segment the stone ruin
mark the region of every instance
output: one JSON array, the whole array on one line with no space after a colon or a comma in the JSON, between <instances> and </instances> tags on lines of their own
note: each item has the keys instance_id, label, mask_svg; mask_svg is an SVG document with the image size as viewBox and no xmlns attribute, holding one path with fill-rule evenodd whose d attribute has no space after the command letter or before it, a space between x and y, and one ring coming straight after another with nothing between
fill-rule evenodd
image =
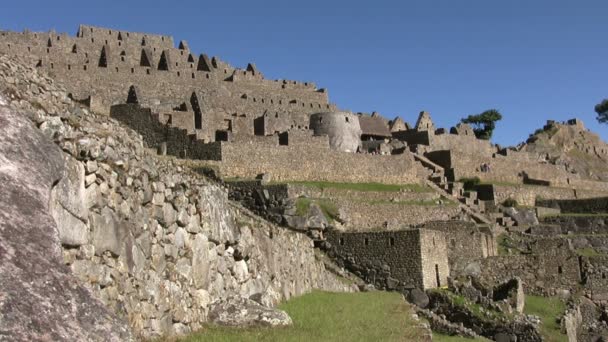
<instances>
[{"instance_id":1,"label":"stone ruin","mask_svg":"<svg viewBox=\"0 0 608 342\"><path fill-rule=\"evenodd\" d=\"M66 34L0 31L0 55L16 56L65 86L70 99L96 113L110 116L139 133L145 146L156 150L160 154L205 161L216 177L243 179L226 185L228 196L264 218L264 235L250 239L266 244L275 239L304 246L308 241L275 232L278 225L305 233L341 266L378 288L413 294L449 285L450 279L463 275L493 285L495 296L482 296L489 306L501 306L491 301L504 301L505 310L522 311L523 292L544 295L554 295L582 287L593 304L576 306L597 319L607 297L605 257L577 255L576 249L594 248L603 252L605 223L596 217L577 220L540 218L539 212L581 210L583 214L606 213L605 201L597 198L608 195L608 183L597 177L580 173L526 147L504 148L476 138L471 126L460 123L450 129L436 128L429 112L421 111L413 127L398 116L389 121L377 113L350 113L329 102L328 92L312 83L283 80L267 80L253 62L240 69L217 58L191 51L185 40L176 45L172 37L81 25L75 37ZM416 184L431 187L437 206L407 213L387 210L388 204L420 199L424 195L400 194L388 199L377 194L350 192L349 196L369 197L380 204L375 213L366 213L355 205L343 209L337 223L327 219L321 207L313 203L304 216L296 215L294 187L268 182L269 177L275 182L307 181L357 183ZM59 234L66 259L80 278L89 278L113 263L100 259L103 252L115 259L126 258L125 245L115 237L111 246L93 236L98 252L88 256L74 248L88 245L88 230L94 234L107 221L124 235L129 221L114 212L127 209L105 207L86 222L59 207L53 208L56 221L74 223L80 234ZM204 233L190 230L193 204L170 204L164 188L143 192L142 205L168 229L176 229L175 235L200 237ZM243 284L239 294L264 296L263 304L272 302L249 277L244 257L235 254L230 238L222 235L217 241L199 241L202 245L211 244L235 267L230 281ZM190 309L176 321L159 312L160 317L137 319L147 323L137 328L146 336L184 332L200 326ZM608 146L589 137L581 120L573 119L563 123L547 122L546 132L562 126L584 137L573 147L605 164ZM85 161L77 163L83 188L101 194L107 170L91 170ZM154 258L168 251L182 275L194 271L183 265L194 263L164 241L156 247ZM510 238L517 237L514 255L500 255L498 236L506 233ZM146 255L138 255L127 266L143 272ZM503 206L507 198L537 209L514 209ZM583 336L581 322L569 324L568 335ZM197 293L221 297L221 290L198 286ZM306 284L286 293L282 298L307 291L315 284ZM322 267L308 254L301 256L315 272ZM465 180L477 177L485 184L465 189ZM120 299L99 288L111 305L117 306ZM468 336L477 336L475 329L451 327ZM330 280L316 279L317 285L326 281L326 288L339 288ZM128 244L149 245L128 235ZM100 194L93 201L99 206L107 205ZM264 256L256 256L257 266L264 268ZM136 304L130 302L127 312L139 312ZM455 290L471 293L472 284ZM299 276L284 270L289 281ZM221 316L226 309L220 308L210 316ZM381 225L374 215L378 213L386 220ZM441 206L447 200L455 202L453 206ZM121 281L130 277L121 273Z\"/></svg>"}]
</instances>

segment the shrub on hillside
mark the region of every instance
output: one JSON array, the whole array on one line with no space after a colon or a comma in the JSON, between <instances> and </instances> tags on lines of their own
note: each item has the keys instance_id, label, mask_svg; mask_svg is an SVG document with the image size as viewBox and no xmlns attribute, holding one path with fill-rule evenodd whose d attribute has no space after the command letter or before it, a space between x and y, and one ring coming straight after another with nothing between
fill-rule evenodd
<instances>
[{"instance_id":1,"label":"shrub on hillside","mask_svg":"<svg viewBox=\"0 0 608 342\"><path fill-rule=\"evenodd\" d=\"M517 201L515 199L511 198L508 198L504 201L503 201L502 205L506 207L517 207L518 205Z\"/></svg>"}]
</instances>

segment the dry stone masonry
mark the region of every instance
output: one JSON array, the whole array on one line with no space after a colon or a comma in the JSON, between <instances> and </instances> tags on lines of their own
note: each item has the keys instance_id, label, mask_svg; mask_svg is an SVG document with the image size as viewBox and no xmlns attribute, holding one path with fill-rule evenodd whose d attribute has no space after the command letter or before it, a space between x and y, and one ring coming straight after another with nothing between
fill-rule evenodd
<instances>
[{"instance_id":1,"label":"dry stone masonry","mask_svg":"<svg viewBox=\"0 0 608 342\"><path fill-rule=\"evenodd\" d=\"M28 143L24 136L3 132L2 138L13 136L16 141L1 146L30 146L33 153L19 165L12 149L3 150L2 158L13 166L3 168L2 174L13 178L2 183L16 185L12 196L3 201L3 215L21 211L42 235L28 235L32 251L27 253L14 238L24 239L27 235L4 230L2 237L4 250L11 251L3 267L12 267L1 274L2 289L7 294L2 297L2 331L9 331L9 336L36 336L45 332L30 329L24 332L19 328L28 318L41 320L37 325L53 334L55 340L71 340L80 336L85 340L127 340L131 330L134 336L147 337L187 333L214 319L211 310L226 302L238 305L240 297L257 301L258 305L248 304L242 307L252 319L275 319L273 314L256 313L256 306L272 307L280 301L309 291L314 288L349 292L353 287L337 279L315 256L312 241L304 235L278 228L228 200L226 191L169 159L160 159L147 151L138 135L114 121L81 109L70 100L64 90L49 79L38 75L37 71L2 56L0 60L0 91L9 107L3 110L2 120L9 120L15 129L29 129L40 140ZM49 295L52 301L74 302L77 310L64 313L59 309L39 318L31 313L46 311L40 306L64 308L61 304L22 300L29 297L21 291L39 292L42 299ZM23 197L28 187L17 186L30 173L37 184L30 194L45 203L21 203L14 199ZM51 325L59 322L54 315L75 315L72 326L58 330ZM16 283L40 275L36 288L24 289ZM25 224L11 220L2 222L24 230ZM39 174L25 171L39 164ZM130 331L114 317L130 323ZM40 212L40 220L32 220L33 214ZM31 266L41 267L40 272L32 272Z\"/></svg>"},{"instance_id":2,"label":"dry stone masonry","mask_svg":"<svg viewBox=\"0 0 608 342\"><path fill-rule=\"evenodd\" d=\"M576 119L560 123L551 121L519 146L506 148L476 138L471 127L463 123L449 129L436 127L429 112L420 112L414 126L397 116L389 121L378 113L351 113L330 103L327 90L308 82L266 79L253 62L239 69L215 57L191 51L186 41L174 42L173 37L81 25L76 34L0 31L0 183L6 186L0 193L0 339L126 341L187 334L211 323L228 326L285 326L293 323L286 313L274 308L277 303L313 290L355 291L362 278L369 287L404 292L437 331L469 337L483 336L502 341L541 341L538 319L522 315L524 295L559 296L569 304L561 320L564 335L571 340L592 341L608 336L607 202L608 194L608 146ZM479 312L459 304L464 299L482 307ZM387 192L372 188L387 185Z\"/></svg>"}]
</instances>

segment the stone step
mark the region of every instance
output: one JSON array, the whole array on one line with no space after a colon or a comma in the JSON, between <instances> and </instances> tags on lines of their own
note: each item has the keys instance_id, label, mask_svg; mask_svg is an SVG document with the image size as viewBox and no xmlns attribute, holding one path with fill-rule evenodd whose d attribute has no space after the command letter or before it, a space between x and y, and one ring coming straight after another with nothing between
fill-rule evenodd
<instances>
[{"instance_id":1,"label":"stone step","mask_svg":"<svg viewBox=\"0 0 608 342\"><path fill-rule=\"evenodd\" d=\"M465 191L463 195L468 198L472 199L477 200L477 192L475 191Z\"/></svg>"},{"instance_id":2,"label":"stone step","mask_svg":"<svg viewBox=\"0 0 608 342\"><path fill-rule=\"evenodd\" d=\"M477 199L474 202L479 212L484 213L486 212L485 202Z\"/></svg>"},{"instance_id":3,"label":"stone step","mask_svg":"<svg viewBox=\"0 0 608 342\"><path fill-rule=\"evenodd\" d=\"M446 182L446 180L444 176L440 175L434 175L436 176L431 175L428 179L437 184Z\"/></svg>"},{"instance_id":4,"label":"stone step","mask_svg":"<svg viewBox=\"0 0 608 342\"><path fill-rule=\"evenodd\" d=\"M506 227L508 227L513 226L514 222L511 218L506 216L502 216L502 217L496 219L496 222L500 225Z\"/></svg>"},{"instance_id":5,"label":"stone step","mask_svg":"<svg viewBox=\"0 0 608 342\"><path fill-rule=\"evenodd\" d=\"M475 205L475 199L473 199L465 197L460 197L459 199L461 203L462 203L470 207L476 206Z\"/></svg>"},{"instance_id":6,"label":"stone step","mask_svg":"<svg viewBox=\"0 0 608 342\"><path fill-rule=\"evenodd\" d=\"M493 212L488 214L489 217L494 220L499 220L497 219L501 218L505 216L501 213L499 212Z\"/></svg>"},{"instance_id":7,"label":"stone step","mask_svg":"<svg viewBox=\"0 0 608 342\"><path fill-rule=\"evenodd\" d=\"M462 197L462 194L460 190L456 189L449 189L449 193L454 196L461 197Z\"/></svg>"}]
</instances>

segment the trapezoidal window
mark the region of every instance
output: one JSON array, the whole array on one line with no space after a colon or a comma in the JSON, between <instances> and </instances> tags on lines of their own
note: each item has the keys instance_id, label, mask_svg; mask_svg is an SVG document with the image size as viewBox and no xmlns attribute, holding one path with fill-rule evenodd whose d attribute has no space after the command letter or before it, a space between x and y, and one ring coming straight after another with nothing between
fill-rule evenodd
<instances>
[{"instance_id":1,"label":"trapezoidal window","mask_svg":"<svg viewBox=\"0 0 608 342\"><path fill-rule=\"evenodd\" d=\"M389 246L394 246L395 244L395 242L394 237L390 237L389 240Z\"/></svg>"},{"instance_id":2,"label":"trapezoidal window","mask_svg":"<svg viewBox=\"0 0 608 342\"><path fill-rule=\"evenodd\" d=\"M149 53L146 49L142 49L140 59L140 66L145 67L151 67L152 65L151 61L151 57Z\"/></svg>"},{"instance_id":3,"label":"trapezoidal window","mask_svg":"<svg viewBox=\"0 0 608 342\"><path fill-rule=\"evenodd\" d=\"M339 238L339 245L344 245L344 238Z\"/></svg>"},{"instance_id":4,"label":"trapezoidal window","mask_svg":"<svg viewBox=\"0 0 608 342\"><path fill-rule=\"evenodd\" d=\"M138 104L139 102L138 97L137 90L134 85L130 86L126 103L131 104Z\"/></svg>"},{"instance_id":5,"label":"trapezoidal window","mask_svg":"<svg viewBox=\"0 0 608 342\"><path fill-rule=\"evenodd\" d=\"M227 131L217 130L215 136L215 141L228 141L228 139L229 135Z\"/></svg>"},{"instance_id":6,"label":"trapezoidal window","mask_svg":"<svg viewBox=\"0 0 608 342\"><path fill-rule=\"evenodd\" d=\"M369 238L364 238L364 245L367 246L369 245Z\"/></svg>"},{"instance_id":7,"label":"trapezoidal window","mask_svg":"<svg viewBox=\"0 0 608 342\"><path fill-rule=\"evenodd\" d=\"M283 146L287 146L289 145L289 141L288 132L284 132L284 133L279 134L279 145Z\"/></svg>"},{"instance_id":8,"label":"trapezoidal window","mask_svg":"<svg viewBox=\"0 0 608 342\"><path fill-rule=\"evenodd\" d=\"M168 58L165 52L162 53L160 59L158 66L158 70L167 71L169 70L169 65Z\"/></svg>"},{"instance_id":9,"label":"trapezoidal window","mask_svg":"<svg viewBox=\"0 0 608 342\"><path fill-rule=\"evenodd\" d=\"M100 67L107 67L108 65L107 54L106 47L104 46L101 51L101 52L98 65Z\"/></svg>"},{"instance_id":10,"label":"trapezoidal window","mask_svg":"<svg viewBox=\"0 0 608 342\"><path fill-rule=\"evenodd\" d=\"M194 117L194 128L197 129L202 129L202 114L198 98L196 94L197 93L192 93L190 101L192 109L193 109Z\"/></svg>"},{"instance_id":11,"label":"trapezoidal window","mask_svg":"<svg viewBox=\"0 0 608 342\"><path fill-rule=\"evenodd\" d=\"M436 281L436 285L437 287L441 287L440 275L439 273L438 264L435 264L435 271Z\"/></svg>"}]
</instances>

